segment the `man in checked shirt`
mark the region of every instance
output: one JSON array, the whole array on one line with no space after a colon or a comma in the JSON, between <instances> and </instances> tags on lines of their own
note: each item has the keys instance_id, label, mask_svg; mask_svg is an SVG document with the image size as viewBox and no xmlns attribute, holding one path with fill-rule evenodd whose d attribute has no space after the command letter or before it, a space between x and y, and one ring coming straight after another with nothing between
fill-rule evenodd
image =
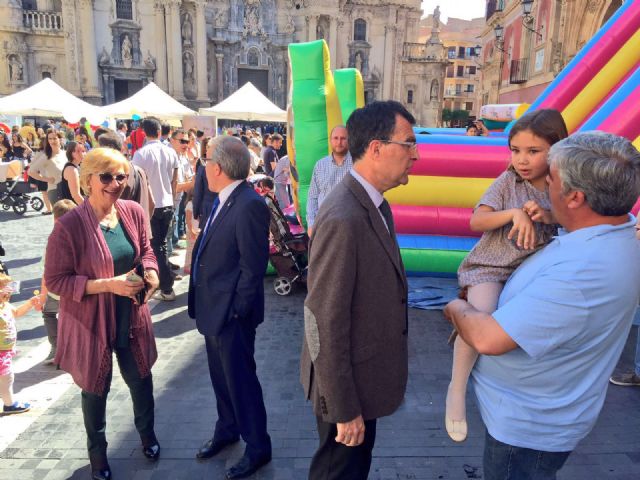
<instances>
[{"instance_id":1,"label":"man in checked shirt","mask_svg":"<svg viewBox=\"0 0 640 480\"><path fill-rule=\"evenodd\" d=\"M348 141L347 130L345 126L341 125L333 128L331 132L330 141L332 153L318 161L315 166L313 172L307 200L307 211L306 213L308 233L311 237L314 221L320 206L329 193L336 185L342 181L345 176L351 169L353 165L351 155L348 150Z\"/></svg>"}]
</instances>

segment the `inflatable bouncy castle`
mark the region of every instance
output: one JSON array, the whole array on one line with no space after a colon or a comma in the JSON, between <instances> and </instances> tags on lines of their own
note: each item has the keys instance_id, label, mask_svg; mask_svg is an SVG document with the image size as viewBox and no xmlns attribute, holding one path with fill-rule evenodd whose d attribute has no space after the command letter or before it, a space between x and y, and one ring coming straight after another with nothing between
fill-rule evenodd
<instances>
[{"instance_id":1,"label":"inflatable bouncy castle","mask_svg":"<svg viewBox=\"0 0 640 480\"><path fill-rule=\"evenodd\" d=\"M404 263L409 274L420 274L454 276L461 261L477 241L478 233L470 231L469 224L472 209L488 186L508 165L510 154L505 136L465 137L457 129L448 134L448 129L416 128L419 155L408 184L389 191L384 195L391 204ZM551 107L561 112L570 131L602 130L629 138L640 150L640 0L624 3L530 107L528 111ZM332 74L329 67L329 52L323 40L289 46L291 72L290 111L290 130L294 135L290 153L299 174L296 199L297 210L304 220L306 194L315 162L329 153L329 134L334 125L344 124L352 111L363 104L362 81L359 73L352 68ZM517 106L506 106L504 111L495 109L496 119L503 121L520 116L525 110ZM640 208L640 201L633 209L635 214Z\"/></svg>"}]
</instances>

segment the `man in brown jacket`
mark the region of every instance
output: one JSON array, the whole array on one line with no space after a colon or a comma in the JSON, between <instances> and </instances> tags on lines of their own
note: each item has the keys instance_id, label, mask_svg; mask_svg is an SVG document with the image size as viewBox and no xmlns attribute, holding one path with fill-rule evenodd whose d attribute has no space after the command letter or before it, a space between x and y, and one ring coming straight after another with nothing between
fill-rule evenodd
<instances>
[{"instance_id":1,"label":"man in brown jacket","mask_svg":"<svg viewBox=\"0 0 640 480\"><path fill-rule=\"evenodd\" d=\"M325 200L318 214L311 243L308 283L309 292L305 302L305 334L301 362L301 379L306 397L312 400L317 421L320 444L312 460L309 480L332 479L366 480L369 471L376 430L376 418L392 414L402 402L406 386L408 366L407 343L407 284L389 205L382 195L385 191L408 182L408 175L417 155L413 129L414 117L399 103L392 101L372 103L354 112L347 122L349 149L353 158L353 169Z\"/></svg>"}]
</instances>

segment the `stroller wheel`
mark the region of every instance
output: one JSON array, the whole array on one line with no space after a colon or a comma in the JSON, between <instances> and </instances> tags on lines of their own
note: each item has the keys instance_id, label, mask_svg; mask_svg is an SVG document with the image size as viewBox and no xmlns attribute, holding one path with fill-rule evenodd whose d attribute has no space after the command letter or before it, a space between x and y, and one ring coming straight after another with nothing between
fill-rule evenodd
<instances>
[{"instance_id":1,"label":"stroller wheel","mask_svg":"<svg viewBox=\"0 0 640 480\"><path fill-rule=\"evenodd\" d=\"M40 211L44 207L44 203L42 199L38 197L31 197L30 202L31 207L36 211Z\"/></svg>"},{"instance_id":2,"label":"stroller wheel","mask_svg":"<svg viewBox=\"0 0 640 480\"><path fill-rule=\"evenodd\" d=\"M24 201L19 201L13 205L13 209L15 213L19 215L23 215L26 212L27 208L27 203Z\"/></svg>"},{"instance_id":3,"label":"stroller wheel","mask_svg":"<svg viewBox=\"0 0 640 480\"><path fill-rule=\"evenodd\" d=\"M286 296L291 292L292 286L291 282L288 278L284 277L277 277L274 281L274 289L277 294L282 296Z\"/></svg>"},{"instance_id":4,"label":"stroller wheel","mask_svg":"<svg viewBox=\"0 0 640 480\"><path fill-rule=\"evenodd\" d=\"M12 207L7 203L3 203L2 206L3 210L7 211Z\"/></svg>"}]
</instances>

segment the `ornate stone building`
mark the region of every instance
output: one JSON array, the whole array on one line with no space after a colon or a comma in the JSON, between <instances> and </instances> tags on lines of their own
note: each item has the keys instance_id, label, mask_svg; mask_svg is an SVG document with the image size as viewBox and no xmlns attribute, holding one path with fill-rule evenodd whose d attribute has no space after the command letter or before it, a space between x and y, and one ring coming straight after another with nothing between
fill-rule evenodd
<instances>
[{"instance_id":1,"label":"ornate stone building","mask_svg":"<svg viewBox=\"0 0 640 480\"><path fill-rule=\"evenodd\" d=\"M480 104L503 103L531 103L555 77L622 4L622 0L534 0L530 14L524 15L522 0L487 0L486 24L479 41L482 46L482 82L479 94Z\"/></svg>"},{"instance_id":2,"label":"ornate stone building","mask_svg":"<svg viewBox=\"0 0 640 480\"><path fill-rule=\"evenodd\" d=\"M0 95L9 94L49 76L73 94L97 104L109 103L126 98L152 80L178 100L194 108L219 102L247 81L251 81L279 106L285 106L288 83L288 43L324 38L330 47L332 68L357 67L364 75L366 100L395 98L408 105L421 124L435 125L441 109L446 60L436 24L432 38L419 44L420 0L176 0L5 0L0 7L0 56L5 59L5 68L0 68Z\"/></svg>"}]
</instances>

